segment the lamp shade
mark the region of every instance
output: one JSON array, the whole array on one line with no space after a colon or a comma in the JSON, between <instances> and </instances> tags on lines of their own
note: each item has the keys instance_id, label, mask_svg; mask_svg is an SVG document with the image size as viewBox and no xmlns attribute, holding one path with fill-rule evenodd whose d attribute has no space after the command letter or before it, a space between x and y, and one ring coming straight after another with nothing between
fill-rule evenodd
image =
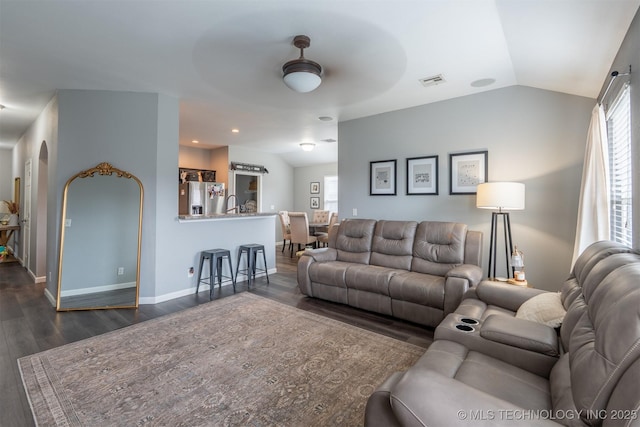
<instances>
[{"instance_id":1,"label":"lamp shade","mask_svg":"<svg viewBox=\"0 0 640 427\"><path fill-rule=\"evenodd\" d=\"M477 193L476 206L483 209L506 210L523 210L525 207L525 184L514 182L488 182L477 185Z\"/></svg>"}]
</instances>

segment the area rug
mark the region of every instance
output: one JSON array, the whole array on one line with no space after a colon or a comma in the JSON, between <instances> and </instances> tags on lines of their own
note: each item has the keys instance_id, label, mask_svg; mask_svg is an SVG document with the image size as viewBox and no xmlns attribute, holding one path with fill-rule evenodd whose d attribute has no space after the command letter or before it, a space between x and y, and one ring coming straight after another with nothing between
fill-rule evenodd
<instances>
[{"instance_id":1,"label":"area rug","mask_svg":"<svg viewBox=\"0 0 640 427\"><path fill-rule=\"evenodd\" d=\"M351 426L362 425L366 399L393 372L407 369L425 352L422 348L330 319L246 292L19 359L19 364L36 425L103 426L107 425L200 426L237 425L264 426Z\"/></svg>"}]
</instances>

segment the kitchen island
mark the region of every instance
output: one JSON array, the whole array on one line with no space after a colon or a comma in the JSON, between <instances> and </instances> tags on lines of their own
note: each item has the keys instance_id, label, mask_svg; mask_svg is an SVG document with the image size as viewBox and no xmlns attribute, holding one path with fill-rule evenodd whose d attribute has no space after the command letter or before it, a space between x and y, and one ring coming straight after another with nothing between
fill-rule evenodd
<instances>
[{"instance_id":1,"label":"kitchen island","mask_svg":"<svg viewBox=\"0 0 640 427\"><path fill-rule=\"evenodd\" d=\"M189 216L191 215L180 215L170 227L171 231L167 230L169 234L158 238L169 241L180 241L179 247L171 246L166 250L171 251L170 265L160 267L163 272L159 274L159 283L166 283L174 289L163 292L157 285L154 296L147 296L145 290L141 288L140 304L154 304L194 293L197 285L197 274L201 251L220 248L230 250L234 274L236 270L238 246L255 243L264 245L268 271L269 274L276 273L275 251L276 239L276 212L272 213L237 213ZM258 277L252 286L267 286L266 281ZM209 286L202 283L198 291L208 293ZM238 282L246 280L246 275L238 275ZM208 266L204 268L203 275L208 277ZM228 274L226 262L223 273ZM242 262L246 262L244 256Z\"/></svg>"}]
</instances>

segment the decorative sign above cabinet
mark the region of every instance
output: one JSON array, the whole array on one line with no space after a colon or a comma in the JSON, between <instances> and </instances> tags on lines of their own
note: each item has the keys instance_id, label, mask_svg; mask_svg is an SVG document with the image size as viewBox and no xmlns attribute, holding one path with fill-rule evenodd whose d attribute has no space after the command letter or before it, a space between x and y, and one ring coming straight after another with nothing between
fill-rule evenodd
<instances>
[{"instance_id":1,"label":"decorative sign above cabinet","mask_svg":"<svg viewBox=\"0 0 640 427\"><path fill-rule=\"evenodd\" d=\"M231 162L231 170L235 170L252 172L265 173L269 173L267 169L264 166L260 165L255 165L235 162Z\"/></svg>"}]
</instances>

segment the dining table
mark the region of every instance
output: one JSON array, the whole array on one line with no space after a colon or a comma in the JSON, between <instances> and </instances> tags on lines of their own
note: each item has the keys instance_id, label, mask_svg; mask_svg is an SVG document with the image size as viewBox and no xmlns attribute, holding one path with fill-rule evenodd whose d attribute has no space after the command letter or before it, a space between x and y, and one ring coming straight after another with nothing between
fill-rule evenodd
<instances>
[{"instance_id":1,"label":"dining table","mask_svg":"<svg viewBox=\"0 0 640 427\"><path fill-rule=\"evenodd\" d=\"M313 237L317 231L318 233L318 229L323 228L327 228L329 224L328 222L319 222L315 223L311 222L309 224L309 234Z\"/></svg>"}]
</instances>

